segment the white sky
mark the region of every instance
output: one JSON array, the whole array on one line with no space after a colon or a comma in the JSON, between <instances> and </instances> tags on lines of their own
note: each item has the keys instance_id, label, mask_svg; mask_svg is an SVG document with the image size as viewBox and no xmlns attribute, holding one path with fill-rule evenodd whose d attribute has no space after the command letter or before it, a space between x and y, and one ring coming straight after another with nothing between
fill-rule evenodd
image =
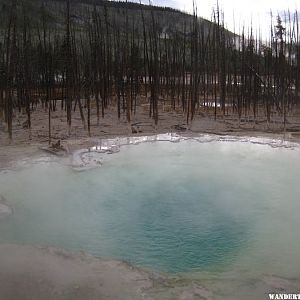
<instances>
[{"instance_id":1,"label":"white sky","mask_svg":"<svg viewBox=\"0 0 300 300\"><path fill-rule=\"evenodd\" d=\"M244 24L246 28L251 26L251 20L255 29L259 27L255 24L260 24L260 28L265 39L269 32L271 20L270 15L270 10L272 10L274 17L279 13L290 10L291 13L300 8L300 0L219 0L219 7L224 11L225 25L228 29L233 30L235 28L237 33ZM158 5L174 7L187 12L192 12L193 8L193 4L192 0L152 0L153 5ZM217 0L195 0L198 10L198 15L210 20L211 18L213 8L216 7ZM144 3L149 3L149 1L145 0ZM234 24L234 18L235 20L235 27Z\"/></svg>"}]
</instances>

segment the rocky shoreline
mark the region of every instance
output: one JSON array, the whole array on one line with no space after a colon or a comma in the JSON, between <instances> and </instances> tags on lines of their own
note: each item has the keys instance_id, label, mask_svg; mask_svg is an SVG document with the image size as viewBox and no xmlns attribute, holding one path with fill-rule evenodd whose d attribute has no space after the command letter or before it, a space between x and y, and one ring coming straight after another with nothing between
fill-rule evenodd
<instances>
[{"instance_id":1,"label":"rocky shoreline","mask_svg":"<svg viewBox=\"0 0 300 300\"><path fill-rule=\"evenodd\" d=\"M191 136L181 135L174 133L165 133L167 134L162 134L146 136L132 137L120 137L108 139L103 139L99 140L98 144L94 146L77 150L72 153L72 160L71 165L74 170L82 171L101 166L103 163L103 157L108 154L118 153L123 146L137 145L143 143L166 142L178 143L179 142L188 140L200 143L221 142L233 142L248 143L262 145L267 145L274 148L300 149L300 144L297 142L291 142L289 141L266 137L255 137L223 135L200 134Z\"/></svg>"}]
</instances>

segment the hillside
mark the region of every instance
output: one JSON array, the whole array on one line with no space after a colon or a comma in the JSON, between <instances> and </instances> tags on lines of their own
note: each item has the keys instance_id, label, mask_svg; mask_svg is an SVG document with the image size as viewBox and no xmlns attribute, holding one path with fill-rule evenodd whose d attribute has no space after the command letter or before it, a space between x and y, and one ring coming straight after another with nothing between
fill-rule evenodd
<instances>
[{"instance_id":1,"label":"hillside","mask_svg":"<svg viewBox=\"0 0 300 300\"><path fill-rule=\"evenodd\" d=\"M135 23L137 28L142 29L142 10L144 15L146 23L151 21L151 11L157 23L158 29L162 34L171 34L175 32L183 32L184 25L189 34L193 19L192 15L180 11L172 8L153 6L129 2L123 2L100 0L71 0L70 3L72 25L76 28L80 28L91 20L91 16L95 8L102 14L102 18L105 19L105 12L109 24L113 27L113 22L117 21L121 28L125 28L126 16L129 24ZM23 20L23 13L25 9L29 16L29 20L33 27L40 26L43 19L45 20L49 27L57 30L64 29L65 25L66 11L66 0L17 0L17 8L18 22L21 27ZM8 0L0 0L0 25L2 29L6 27L10 14L10 10L12 1ZM212 24L211 22L199 17L199 21L207 34Z\"/></svg>"}]
</instances>

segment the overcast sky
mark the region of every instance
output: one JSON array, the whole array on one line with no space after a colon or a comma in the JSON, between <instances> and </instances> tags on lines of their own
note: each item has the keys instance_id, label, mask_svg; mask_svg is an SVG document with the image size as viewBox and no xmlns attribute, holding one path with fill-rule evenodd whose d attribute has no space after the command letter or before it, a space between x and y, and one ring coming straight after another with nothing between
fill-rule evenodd
<instances>
[{"instance_id":1,"label":"overcast sky","mask_svg":"<svg viewBox=\"0 0 300 300\"><path fill-rule=\"evenodd\" d=\"M235 18L235 27L236 31L244 24L246 27L251 25L251 20L255 27L259 27L255 24L260 24L262 34L265 36L269 30L271 21L270 14L270 10L272 10L274 17L279 13L283 15L283 11L289 11L294 12L295 10L300 8L300 0L219 0L219 6L224 12L226 27L233 31L234 27L234 23L233 21ZM177 8L184 11L192 12L193 6L192 0L152 0L153 5L167 6ZM198 8L198 15L211 20L212 11L214 7L216 7L217 0L194 0ZM143 3L147 4L150 1L144 0Z\"/></svg>"}]
</instances>

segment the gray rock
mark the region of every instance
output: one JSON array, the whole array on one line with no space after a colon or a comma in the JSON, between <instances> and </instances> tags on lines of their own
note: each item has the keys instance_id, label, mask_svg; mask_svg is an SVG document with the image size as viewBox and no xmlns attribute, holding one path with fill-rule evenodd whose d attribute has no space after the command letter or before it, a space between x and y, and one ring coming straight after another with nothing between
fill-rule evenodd
<instances>
[{"instance_id":1,"label":"gray rock","mask_svg":"<svg viewBox=\"0 0 300 300\"><path fill-rule=\"evenodd\" d=\"M4 197L0 195L0 219L1 219L10 215L14 212L13 211L12 206L11 208L7 202L7 201Z\"/></svg>"}]
</instances>

